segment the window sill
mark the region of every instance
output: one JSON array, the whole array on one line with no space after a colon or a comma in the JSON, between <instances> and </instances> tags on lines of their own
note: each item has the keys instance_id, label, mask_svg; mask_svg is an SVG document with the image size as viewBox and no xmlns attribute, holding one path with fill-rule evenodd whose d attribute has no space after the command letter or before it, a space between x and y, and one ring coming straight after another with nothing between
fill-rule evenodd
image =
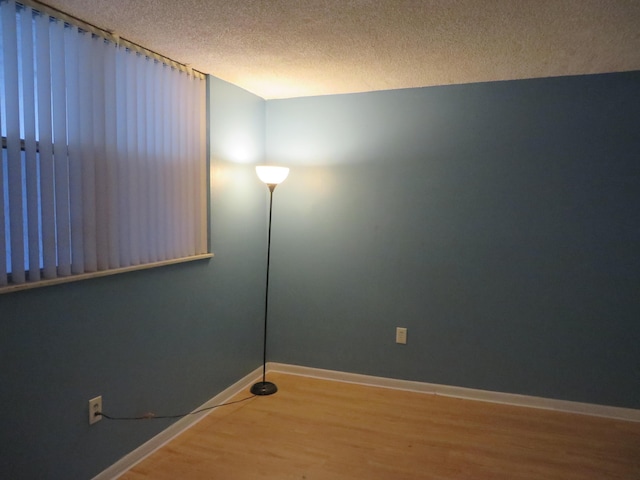
<instances>
[{"instance_id":1,"label":"window sill","mask_svg":"<svg viewBox=\"0 0 640 480\"><path fill-rule=\"evenodd\" d=\"M108 276L134 271L147 269L200 260L209 259L213 257L213 253L208 253L181 258L120 268L88 273L72 275L58 278L41 280L34 282L28 282L21 284L16 284L0 287L0 294L4 294L24 290L37 288L84 280Z\"/></svg>"}]
</instances>

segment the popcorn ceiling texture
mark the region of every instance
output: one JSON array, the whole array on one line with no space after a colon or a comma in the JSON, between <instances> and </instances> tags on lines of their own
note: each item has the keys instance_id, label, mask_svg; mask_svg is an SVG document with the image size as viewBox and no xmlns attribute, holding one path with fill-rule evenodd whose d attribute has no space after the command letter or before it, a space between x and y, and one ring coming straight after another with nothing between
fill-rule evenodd
<instances>
[{"instance_id":1,"label":"popcorn ceiling texture","mask_svg":"<svg viewBox=\"0 0 640 480\"><path fill-rule=\"evenodd\" d=\"M182 63L237 85L267 99L502 80L640 70L640 0L274 0L50 0L48 4Z\"/></svg>"}]
</instances>

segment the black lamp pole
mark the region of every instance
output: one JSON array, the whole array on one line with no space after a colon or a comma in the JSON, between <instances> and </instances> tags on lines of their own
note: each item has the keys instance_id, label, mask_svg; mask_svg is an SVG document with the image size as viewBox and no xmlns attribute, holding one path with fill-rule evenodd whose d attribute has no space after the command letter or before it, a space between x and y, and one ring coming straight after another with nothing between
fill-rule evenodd
<instances>
[{"instance_id":1,"label":"black lamp pole","mask_svg":"<svg viewBox=\"0 0 640 480\"><path fill-rule=\"evenodd\" d=\"M277 387L274 383L266 381L266 360L267 338L268 298L269 300L269 279L270 257L271 233L272 207L273 193L277 185L278 184L267 184L270 192L269 209L268 234L267 262L266 277L265 301L264 322L263 349L263 366L262 381L255 383L251 388L251 393L255 395L260 395L264 396L273 394L277 392Z\"/></svg>"}]
</instances>

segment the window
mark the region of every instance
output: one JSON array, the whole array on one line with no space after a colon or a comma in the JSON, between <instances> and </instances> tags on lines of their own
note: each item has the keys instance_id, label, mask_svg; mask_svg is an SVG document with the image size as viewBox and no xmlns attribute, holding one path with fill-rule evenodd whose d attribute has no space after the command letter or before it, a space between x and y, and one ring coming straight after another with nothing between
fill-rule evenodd
<instances>
[{"instance_id":1,"label":"window","mask_svg":"<svg viewBox=\"0 0 640 480\"><path fill-rule=\"evenodd\" d=\"M48 283L207 256L205 118L205 76L136 46L64 16L58 12L9 0L0 0L0 125L2 133L2 160L0 175L0 292Z\"/></svg>"}]
</instances>

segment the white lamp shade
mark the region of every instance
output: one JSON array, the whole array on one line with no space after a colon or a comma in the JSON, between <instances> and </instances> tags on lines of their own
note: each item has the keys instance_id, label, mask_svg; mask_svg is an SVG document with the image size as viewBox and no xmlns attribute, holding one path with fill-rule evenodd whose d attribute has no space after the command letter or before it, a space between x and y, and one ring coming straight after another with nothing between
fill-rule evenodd
<instances>
[{"instance_id":1,"label":"white lamp shade","mask_svg":"<svg viewBox=\"0 0 640 480\"><path fill-rule=\"evenodd\" d=\"M271 166L256 166L256 172L261 181L268 185L276 185L280 183L286 179L289 172L289 168L285 167Z\"/></svg>"}]
</instances>

